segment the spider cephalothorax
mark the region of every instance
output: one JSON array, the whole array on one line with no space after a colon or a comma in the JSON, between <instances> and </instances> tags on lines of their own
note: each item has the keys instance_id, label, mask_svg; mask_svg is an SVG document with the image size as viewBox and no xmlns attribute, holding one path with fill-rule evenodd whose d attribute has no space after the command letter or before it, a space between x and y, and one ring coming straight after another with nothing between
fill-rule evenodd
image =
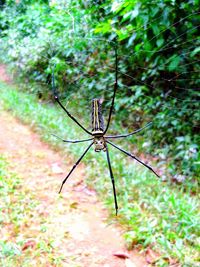
<instances>
[{"instance_id":1,"label":"spider cephalothorax","mask_svg":"<svg viewBox=\"0 0 200 267\"><path fill-rule=\"evenodd\" d=\"M112 170L111 165L108 147L107 143L108 144L115 148L134 159L146 167L159 177L157 173L148 165L132 154L126 151L108 140L110 139L114 139L126 137L130 136L139 132L151 124L150 123L143 127L128 134L124 134L111 136L106 136L106 133L109 128L109 126L113 109L115 97L118 85L118 70L117 49L115 45L115 79L114 90L111 104L109 114L108 121L104 129L104 124L101 105L102 103L101 99L92 99L92 132L88 131L82 124L78 122L76 118L69 113L67 109L63 106L58 97L55 86L54 79L54 71L52 74L52 86L54 94L56 100L60 106L74 122L80 126L86 133L90 135L90 138L81 140L65 140L59 137L54 135L59 138L64 142L71 143L78 143L91 141L91 144L89 145L70 171L63 181L59 192L61 192L63 186L73 171L76 167L81 161L93 144L95 147L95 152L105 151L106 153L108 165L109 170L113 189L115 205L116 213L117 214L118 209L116 193L115 188L115 182Z\"/></svg>"},{"instance_id":2,"label":"spider cephalothorax","mask_svg":"<svg viewBox=\"0 0 200 267\"><path fill-rule=\"evenodd\" d=\"M101 150L106 151L106 143L104 137L102 136L99 137L95 136L94 139L95 152L100 152Z\"/></svg>"}]
</instances>

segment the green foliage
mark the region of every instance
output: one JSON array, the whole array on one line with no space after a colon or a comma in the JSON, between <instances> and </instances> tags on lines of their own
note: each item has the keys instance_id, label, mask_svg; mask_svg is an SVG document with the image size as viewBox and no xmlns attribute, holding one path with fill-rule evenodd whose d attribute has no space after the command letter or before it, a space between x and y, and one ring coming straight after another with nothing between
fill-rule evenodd
<instances>
[{"instance_id":1,"label":"green foliage","mask_svg":"<svg viewBox=\"0 0 200 267\"><path fill-rule=\"evenodd\" d=\"M101 96L108 100L112 96L111 85L114 80L113 68L114 64L113 41L117 36L118 42L120 87L118 91L115 111L117 121L123 121L123 125L118 127L127 127L126 118L128 118L129 124L138 127L151 119L154 123L152 129L146 134L146 138L151 135L151 143L148 147L149 151L162 158L165 165L167 160L169 171L164 174L174 176L181 174L186 178L199 177L199 145L200 141L198 133L200 116L199 99L200 95L198 90L199 80L198 74L199 41L198 30L199 24L198 1L168 1L162 0L156 1L138 0L130 1L126 0L118 1L49 1L24 1L18 4L8 1L0 13L0 27L1 31L0 52L0 58L11 66L25 82L24 88L47 99L51 94L50 86L52 69L55 65L56 84L59 89L60 94L69 99L76 98L80 99L79 108L84 108L87 99ZM110 106L108 101L105 106ZM142 146L139 141L138 146Z\"/></svg>"},{"instance_id":2,"label":"green foliage","mask_svg":"<svg viewBox=\"0 0 200 267\"><path fill-rule=\"evenodd\" d=\"M7 174L7 166L8 164L4 158L0 155L0 204L1 202L0 209L0 224L1 228L0 232L3 233L3 231L1 232L5 227L11 223L15 226L13 228L16 234L20 228L20 224L22 221L22 203L24 203L23 199L26 195L16 193L17 190L19 192L21 183L20 179L13 174ZM20 243L16 242L16 243L6 238L5 233L0 243L0 262L2 266L11 266L11 264L16 264L11 260L21 255ZM14 203L14 198L18 196L19 203ZM10 264L7 265L8 261Z\"/></svg>"},{"instance_id":3,"label":"green foliage","mask_svg":"<svg viewBox=\"0 0 200 267\"><path fill-rule=\"evenodd\" d=\"M167 156L173 157L180 169L182 169L184 174L188 176L194 173L198 176L199 170L199 157L198 148L200 141L198 131L200 117L199 108L199 92L197 88L199 87L199 66L198 57L199 37L198 30L199 24L198 1L184 1L184 3L179 3L179 1L127 1L113 1L107 17L97 25L96 32L118 35L119 39L123 45L122 49L123 53L121 57L125 55L129 55L126 60L122 60L123 68L123 72L133 77L132 81L126 77L122 77L123 85L129 87L134 95L127 97L127 92L122 97L121 101L123 110L130 105L134 104L133 111L138 110L143 110L145 114L155 122L153 132L151 136L152 143L159 143L161 147L161 154L167 152ZM132 50L132 55L128 52ZM171 173L176 173L174 169ZM192 150L193 146L196 150Z\"/></svg>"},{"instance_id":4,"label":"green foliage","mask_svg":"<svg viewBox=\"0 0 200 267\"><path fill-rule=\"evenodd\" d=\"M65 259L58 248L57 250L56 238L52 239L52 230L50 230L52 223L51 218L44 218L44 215L37 211L42 207L43 203L38 201L39 199L35 192L32 191L25 186L24 181L8 169L13 168L4 157L0 155L0 234L1 238L0 243L0 266L10 267L15 266L21 266L26 267L35 265L39 266L43 266L45 265L62 267L66 262L66 256ZM58 216L57 211L53 211L53 216ZM50 231L51 235L48 235L48 231Z\"/></svg>"}]
</instances>

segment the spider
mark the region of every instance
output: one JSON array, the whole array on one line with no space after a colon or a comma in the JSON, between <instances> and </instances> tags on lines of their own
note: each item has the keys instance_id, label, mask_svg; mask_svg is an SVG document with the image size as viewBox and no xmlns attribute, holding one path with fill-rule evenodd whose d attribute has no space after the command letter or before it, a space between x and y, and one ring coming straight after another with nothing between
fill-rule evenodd
<instances>
[{"instance_id":1,"label":"spider","mask_svg":"<svg viewBox=\"0 0 200 267\"><path fill-rule=\"evenodd\" d=\"M117 197L116 195L115 182L110 159L109 153L108 144L140 163L146 167L151 171L158 177L160 176L153 170L151 166L148 165L134 155L126 151L110 141L110 139L115 139L127 137L135 134L141 131L152 124L152 121L145 126L132 132L127 134L115 135L106 135L110 125L111 117L113 110L116 93L118 86L118 59L117 48L115 45L115 80L113 94L106 127L104 127L104 122L102 114L102 103L101 99L92 99L92 131L88 131L84 126L80 124L74 116L69 113L69 112L63 105L60 101L58 95L56 91L54 79L54 71L52 74L52 86L55 100L59 105L75 123L79 125L80 128L92 137L91 138L79 140L65 140L61 138L54 134L53 135L58 138L67 143L76 143L87 142L92 141L81 156L75 163L70 171L67 175L62 182L59 192L60 194L63 187L67 180L78 165L87 153L93 144L95 152L99 152L102 151L106 152L107 159L109 171L113 189L115 208L116 214L117 216L118 210Z\"/></svg>"}]
</instances>

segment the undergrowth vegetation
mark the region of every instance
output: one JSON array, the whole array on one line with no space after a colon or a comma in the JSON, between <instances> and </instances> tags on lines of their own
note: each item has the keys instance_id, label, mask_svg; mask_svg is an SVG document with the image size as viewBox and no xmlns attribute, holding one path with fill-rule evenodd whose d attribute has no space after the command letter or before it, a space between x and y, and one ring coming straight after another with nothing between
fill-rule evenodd
<instances>
[{"instance_id":1,"label":"undergrowth vegetation","mask_svg":"<svg viewBox=\"0 0 200 267\"><path fill-rule=\"evenodd\" d=\"M123 226L125 231L124 236L129 247L138 247L143 250L148 249L159 252L160 256L156 258L155 266L163 267L178 262L185 267L198 266L199 262L199 247L200 249L199 236L200 232L198 191L197 184L186 181L184 187L181 185L177 186L172 183L159 180L142 166L139 165L110 149L113 169L115 177L120 210L119 211L118 220ZM44 102L38 102L37 97L18 91L13 86L0 83L0 89L1 103L3 107L11 112L25 123L32 126L35 130L41 134L41 137L55 148L58 148L64 152L70 152L77 158L84 149L83 145L79 144L64 144L51 135L51 133L57 134L65 138L74 139L83 136L82 131L67 118L62 110ZM88 186L96 188L100 198L104 201L113 215L114 213L114 208L112 188L107 167L106 158L105 153L96 153L91 150L86 158L86 172ZM123 147L128 145L123 141Z\"/></svg>"},{"instance_id":2,"label":"undergrowth vegetation","mask_svg":"<svg viewBox=\"0 0 200 267\"><path fill-rule=\"evenodd\" d=\"M149 121L153 121L153 126L144 134L145 139L140 138L136 145L142 150L142 143L147 140L145 150L159 158L160 167L164 176L170 177L179 182L186 180L198 180L200 171L199 132L200 109L199 104L199 38L198 34L199 24L198 1L169 1L165 0L153 1L144 0L100 1L33 1L21 0L17 4L14 0L3 1L0 14L0 28L1 32L0 51L0 59L9 64L24 84L24 90L38 95L39 98L48 99L51 95L51 76L52 68L55 67L56 84L61 96L71 102L74 98L79 107L81 115L88 100L94 97L102 97L106 99L105 108L109 106L114 80L114 60L113 47L117 39L119 58L119 88L115 108L116 120L119 128L129 127L129 130L143 125Z\"/></svg>"},{"instance_id":3,"label":"undergrowth vegetation","mask_svg":"<svg viewBox=\"0 0 200 267\"><path fill-rule=\"evenodd\" d=\"M2 155L0 155L0 266L9 267L15 266L16 267L20 266L21 267L36 266L41 267L47 264L50 266L56 266L60 267L64 265L63 256L58 251L55 244L55 240L51 239L46 232L49 226L49 218L44 218L44 215L37 213L41 203L37 198L36 194L24 185L24 181L14 173L10 171L11 167L11 163Z\"/></svg>"}]
</instances>

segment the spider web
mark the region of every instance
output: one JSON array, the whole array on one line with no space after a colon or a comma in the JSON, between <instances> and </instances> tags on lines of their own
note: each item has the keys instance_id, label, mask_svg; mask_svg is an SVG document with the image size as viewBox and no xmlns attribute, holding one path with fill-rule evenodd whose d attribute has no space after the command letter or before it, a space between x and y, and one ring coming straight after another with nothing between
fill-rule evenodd
<instances>
[{"instance_id":1,"label":"spider web","mask_svg":"<svg viewBox=\"0 0 200 267\"><path fill-rule=\"evenodd\" d=\"M118 73L119 77L119 83L118 94L115 103L115 108L117 113L117 106L124 108L133 112L134 100L133 96L138 94L138 91L142 88L148 88L148 94L146 89L141 93L141 98L146 98L146 103L161 94L157 88L163 86L163 91L161 99L159 99L157 106L153 108L156 112L171 111L169 116L176 118L177 112L182 111L186 115L194 112L196 115L192 124L193 128L200 129L200 123L198 119L200 117L200 90L199 85L200 83L198 62L200 62L198 46L200 43L200 39L194 40L186 40L180 43L180 38L188 33L200 27L196 25L191 24L190 28L180 33L174 31L174 37L170 39L160 48L155 51L141 49L131 54L128 48L125 56L120 49L121 44L118 45L119 69ZM115 42L106 39L102 37L98 37L93 34L87 34L88 37L82 37L75 34L71 36L75 40L81 40L87 43L88 50L84 49L77 55L78 61L76 68L78 69L78 75L71 83L78 91L79 97L74 94L69 96L66 102L68 107L73 109L73 105L84 99L85 103L85 111L90 116L91 104L92 98L100 98L104 99L103 106L104 120L108 117L109 108L111 100L115 78L115 63L114 48ZM134 58L142 56L143 53L156 54L170 54L166 58L165 62L159 65L160 78L155 81L153 72L155 67L139 65L134 65L131 71L126 68L130 66ZM181 18L175 23L168 26L153 37L150 41L157 38L162 34L166 32L173 26L173 27L190 19L199 14L199 12L198 11ZM91 69L90 73L87 72L87 68L93 59L95 53L98 54L98 44L102 42L106 48L101 54L101 58L96 55L95 69ZM122 103L119 97L121 93L133 98L133 102L127 105ZM82 111L77 108L76 112L82 123L90 128L90 117L85 122L81 115ZM84 80L86 85L91 84L91 94L84 93ZM170 61L170 56L173 49L176 53L173 65ZM169 66L173 71L166 73L162 70L165 66ZM141 75L144 70L149 73L149 78L145 78ZM67 61L68 65L74 67L74 62ZM133 74L139 70L141 72L140 76ZM191 62L190 57L195 55L195 59ZM128 63L122 66L121 61ZM159 22L161 16L156 19ZM135 31L141 31L141 27ZM123 131L127 131L126 126ZM186 104L184 108L181 105ZM102 56L104 52L105 58ZM101 76L101 80L97 79ZM81 85L83 89L79 89Z\"/></svg>"},{"instance_id":2,"label":"spider web","mask_svg":"<svg viewBox=\"0 0 200 267\"><path fill-rule=\"evenodd\" d=\"M194 11L193 13L179 19L179 20L165 28L150 39L150 41L157 39L163 34L167 34L170 28L174 26L174 35L162 47L152 51L141 48L137 51L133 53L127 46L126 54L122 53L121 47L125 45L120 41L118 45L119 63L118 65L119 85L115 102L115 113L124 108L134 114L134 104L141 99L146 99L146 104L154 98L160 97L160 93L157 87L163 88L163 93L156 106L152 107L152 111L157 113L167 111L172 118L176 118L177 112L184 111L184 115L195 113L194 121L191 122L194 129L200 129L200 85L199 69L198 64L200 60L199 55L199 49L200 39L187 39L187 33L192 32L200 27L198 23L192 23L194 17L200 14ZM115 79L115 61L114 48L115 42L104 37L99 37L90 31L90 26L86 20L83 25L83 34L81 36L76 33L76 26L81 27L74 19L72 22L72 31L68 34L71 39L71 47L75 46L78 41L82 47L72 60L66 50L66 63L67 67L66 74L68 78L68 84L63 90L65 97L64 103L72 114L75 113L83 125L89 130L91 130L91 102L93 98L103 98L103 111L105 123L107 119L109 111ZM151 54L166 54L166 60L159 65L159 81L154 75L154 68L158 67L142 64L136 66L134 58L143 58L144 53ZM160 16L151 21L146 25L134 30L135 34L143 29L147 30L151 25L152 22L159 22L163 15L162 13ZM190 18L190 27L180 33L176 28L177 25L185 23ZM49 39L50 47L49 54L43 57L56 58L56 49ZM82 107L78 104L85 101L85 111L88 115L88 119L83 118L82 113ZM171 51L175 51L177 56L174 59L174 66L170 62L170 56ZM120 95L127 96L128 99L132 98L132 102L122 103ZM166 73L162 70L166 66L176 70ZM125 123L122 131L126 132L130 127ZM136 115L135 124L139 127L141 123ZM101 42L104 47L104 51L100 51L99 45ZM142 74L145 70L150 77L144 77ZM180 43L180 39L184 36L186 36L185 40ZM84 90L85 86L90 86L89 90ZM192 61L189 60L192 55L195 59ZM133 65L131 71L127 66ZM115 122L112 119L111 128ZM88 66L92 66L88 73ZM63 78L58 76L57 81ZM141 96L135 98L139 93ZM94 66L94 57L95 59L95 69ZM104 20L98 13L98 16ZM139 71L141 75L137 75Z\"/></svg>"}]
</instances>

